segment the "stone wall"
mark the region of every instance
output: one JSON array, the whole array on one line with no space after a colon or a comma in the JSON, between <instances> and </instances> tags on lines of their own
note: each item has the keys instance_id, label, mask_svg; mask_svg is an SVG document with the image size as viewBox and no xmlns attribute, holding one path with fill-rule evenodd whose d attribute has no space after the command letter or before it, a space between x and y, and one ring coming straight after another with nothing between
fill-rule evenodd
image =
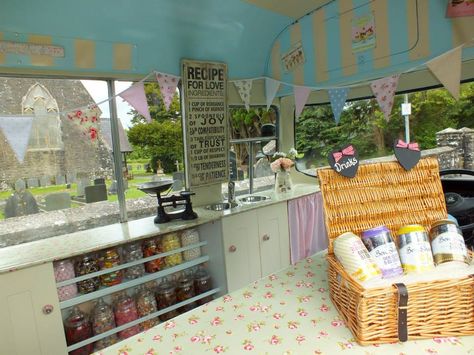
<instances>
[{"instance_id":1,"label":"stone wall","mask_svg":"<svg viewBox=\"0 0 474 355\"><path fill-rule=\"evenodd\" d=\"M446 156L442 159L440 159L440 164L443 169L463 169L474 170L474 130L466 127L459 129L448 128L436 133L437 147L452 147L454 150L450 156Z\"/></svg>"}]
</instances>

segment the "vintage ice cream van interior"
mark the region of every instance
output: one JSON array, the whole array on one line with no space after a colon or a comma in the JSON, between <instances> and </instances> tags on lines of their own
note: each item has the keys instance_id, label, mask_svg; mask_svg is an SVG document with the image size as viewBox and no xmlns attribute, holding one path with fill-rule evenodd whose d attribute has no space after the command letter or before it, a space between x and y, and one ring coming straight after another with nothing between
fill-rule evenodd
<instances>
[{"instance_id":1,"label":"vintage ice cream van interior","mask_svg":"<svg viewBox=\"0 0 474 355\"><path fill-rule=\"evenodd\" d=\"M339 352L398 354L474 352L474 117L474 2L467 0L225 0L58 1L2 0L0 15L0 355L44 354L203 354L222 353L315 354ZM368 270L333 253L347 247L338 236L348 232L371 239L375 229L394 245L396 258L401 257L399 281L390 281L382 268L372 282L354 280ZM432 266L425 271L420 265L406 267L403 250L420 234L426 235ZM437 246L436 237L453 232L463 256ZM387 310L371 308L385 294L394 293ZM364 255L377 247L369 243Z\"/></svg>"}]
</instances>

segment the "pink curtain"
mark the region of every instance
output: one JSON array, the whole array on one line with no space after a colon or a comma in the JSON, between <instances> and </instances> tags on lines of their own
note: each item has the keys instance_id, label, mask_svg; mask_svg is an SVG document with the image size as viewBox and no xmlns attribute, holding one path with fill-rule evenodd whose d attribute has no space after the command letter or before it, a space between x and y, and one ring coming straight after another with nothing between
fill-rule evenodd
<instances>
[{"instance_id":1,"label":"pink curtain","mask_svg":"<svg viewBox=\"0 0 474 355\"><path fill-rule=\"evenodd\" d=\"M290 237L291 263L293 264L302 259L327 248L328 243L324 219L323 204L321 191L313 194L289 201L288 206L289 225Z\"/></svg>"}]
</instances>

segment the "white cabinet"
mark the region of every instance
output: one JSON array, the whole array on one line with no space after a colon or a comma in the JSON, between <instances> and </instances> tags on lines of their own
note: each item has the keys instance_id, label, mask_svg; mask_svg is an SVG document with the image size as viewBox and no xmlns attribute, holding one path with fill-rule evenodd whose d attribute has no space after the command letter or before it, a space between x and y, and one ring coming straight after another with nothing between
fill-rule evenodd
<instances>
[{"instance_id":1,"label":"white cabinet","mask_svg":"<svg viewBox=\"0 0 474 355\"><path fill-rule=\"evenodd\" d=\"M257 208L251 211L225 217L222 219L225 262L227 279L228 293L247 285L253 281L277 271L289 265L290 261L287 203L279 203L270 206Z\"/></svg>"},{"instance_id":2,"label":"white cabinet","mask_svg":"<svg viewBox=\"0 0 474 355\"><path fill-rule=\"evenodd\" d=\"M59 305L53 273L52 263L48 263L37 266L0 275L0 354L11 355L25 355L29 354L42 355L59 355L66 354L66 344Z\"/></svg>"}]
</instances>

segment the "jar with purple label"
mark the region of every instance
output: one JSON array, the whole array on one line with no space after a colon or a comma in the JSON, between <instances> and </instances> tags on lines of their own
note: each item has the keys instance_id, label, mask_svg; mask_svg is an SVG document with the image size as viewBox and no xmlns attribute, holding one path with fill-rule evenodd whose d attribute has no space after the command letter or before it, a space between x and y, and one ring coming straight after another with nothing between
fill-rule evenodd
<instances>
[{"instance_id":1,"label":"jar with purple label","mask_svg":"<svg viewBox=\"0 0 474 355\"><path fill-rule=\"evenodd\" d=\"M401 264L399 255L395 244L391 236L389 229L385 226L379 226L362 232L362 240L372 258L380 269L382 273L382 278L389 278L403 274L403 270Z\"/></svg>"}]
</instances>

